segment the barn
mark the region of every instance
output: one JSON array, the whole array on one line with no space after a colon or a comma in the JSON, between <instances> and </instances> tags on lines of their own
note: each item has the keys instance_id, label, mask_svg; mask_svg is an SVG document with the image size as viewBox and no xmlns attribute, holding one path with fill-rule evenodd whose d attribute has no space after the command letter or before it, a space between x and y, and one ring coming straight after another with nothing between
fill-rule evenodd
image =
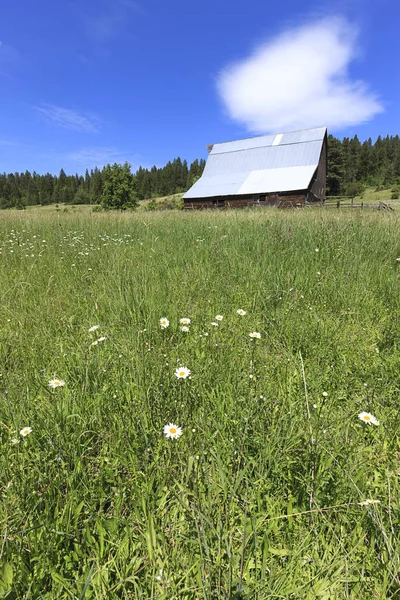
<instances>
[{"instance_id":1,"label":"barn","mask_svg":"<svg viewBox=\"0 0 400 600\"><path fill-rule=\"evenodd\" d=\"M307 202L321 202L325 199L327 164L327 131L325 127L311 129L287 133L281 133L215 144L208 146L208 157L202 177L183 195L185 209L192 209L242 207L257 205L284 207L302 207Z\"/></svg>"}]
</instances>

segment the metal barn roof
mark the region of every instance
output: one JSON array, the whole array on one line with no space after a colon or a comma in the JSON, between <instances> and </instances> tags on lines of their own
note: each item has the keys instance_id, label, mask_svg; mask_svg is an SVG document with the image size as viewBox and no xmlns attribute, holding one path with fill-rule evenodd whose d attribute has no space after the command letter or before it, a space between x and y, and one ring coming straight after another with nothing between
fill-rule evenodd
<instances>
[{"instance_id":1,"label":"metal barn roof","mask_svg":"<svg viewBox=\"0 0 400 600\"><path fill-rule=\"evenodd\" d=\"M316 170L320 159L323 141L326 133L326 127L287 133L270 135L216 144L212 146L202 177L186 192L183 199L279 192L286 192L307 189Z\"/></svg>"}]
</instances>

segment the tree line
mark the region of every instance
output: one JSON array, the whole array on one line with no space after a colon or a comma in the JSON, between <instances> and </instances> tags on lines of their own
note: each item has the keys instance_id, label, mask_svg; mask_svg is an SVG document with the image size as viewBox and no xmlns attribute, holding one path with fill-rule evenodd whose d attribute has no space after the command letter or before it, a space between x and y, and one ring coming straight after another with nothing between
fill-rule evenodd
<instances>
[{"instance_id":1,"label":"tree line","mask_svg":"<svg viewBox=\"0 0 400 600\"><path fill-rule=\"evenodd\" d=\"M129 165L108 165L101 169L86 170L85 175L67 175L62 168L58 176L47 173L41 176L35 172L0 174L0 208L23 208L28 205L67 204L102 204L107 207L135 206L139 200L185 192L202 175L206 160L197 158L190 165L179 157L161 167L154 166L150 169L141 167L133 174ZM328 158L327 191L328 195L355 195L361 192L364 186L375 186L380 189L396 186L400 188L400 139L398 135L394 136L378 137L374 144L370 138L362 143L356 135L352 138L345 137L341 140L329 134L328 141Z\"/></svg>"},{"instance_id":2,"label":"tree line","mask_svg":"<svg viewBox=\"0 0 400 600\"><path fill-rule=\"evenodd\" d=\"M0 208L23 208L30 205L67 204L97 204L101 203L106 206L122 207L126 205L135 206L139 200L185 192L201 175L204 169L205 159L196 159L188 166L187 161L178 157L163 167L154 166L150 169L140 167L133 175L127 162L123 165L107 165L101 169L86 170L85 175L67 175L62 168L58 176L48 173L41 175L27 171L23 173L0 173Z\"/></svg>"},{"instance_id":3,"label":"tree line","mask_svg":"<svg viewBox=\"0 0 400 600\"><path fill-rule=\"evenodd\" d=\"M357 135L352 138L345 137L342 141L329 134L328 139L328 155L327 194L332 195L359 195L365 186L373 186L379 189L384 189L392 187L400 187L400 139L398 135L394 136L378 137L374 144L371 138L361 143Z\"/></svg>"}]
</instances>

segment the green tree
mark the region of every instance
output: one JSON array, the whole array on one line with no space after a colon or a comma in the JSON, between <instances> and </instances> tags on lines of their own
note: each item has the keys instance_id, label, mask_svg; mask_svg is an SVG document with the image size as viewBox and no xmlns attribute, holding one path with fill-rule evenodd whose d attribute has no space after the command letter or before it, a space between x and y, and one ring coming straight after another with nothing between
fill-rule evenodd
<instances>
[{"instance_id":1,"label":"green tree","mask_svg":"<svg viewBox=\"0 0 400 600\"><path fill-rule=\"evenodd\" d=\"M353 198L356 196L362 195L364 191L364 187L362 183L360 182L355 181L348 183L345 188L345 195L350 197Z\"/></svg>"},{"instance_id":2,"label":"green tree","mask_svg":"<svg viewBox=\"0 0 400 600\"><path fill-rule=\"evenodd\" d=\"M129 163L125 162L124 166L116 163L112 165L108 164L103 171L103 189L101 197L101 205L106 209L118 209L123 210L129 208L135 208L138 204L138 199L136 191L136 183L134 175L131 172Z\"/></svg>"},{"instance_id":3,"label":"green tree","mask_svg":"<svg viewBox=\"0 0 400 600\"><path fill-rule=\"evenodd\" d=\"M75 194L73 198L73 204L75 205L84 204L91 204L92 202L92 197L89 190L88 191L84 185L79 187Z\"/></svg>"},{"instance_id":4,"label":"green tree","mask_svg":"<svg viewBox=\"0 0 400 600\"><path fill-rule=\"evenodd\" d=\"M328 135L328 162L327 185L328 194L333 196L341 194L340 193L343 182L344 164L341 141L331 135Z\"/></svg>"}]
</instances>

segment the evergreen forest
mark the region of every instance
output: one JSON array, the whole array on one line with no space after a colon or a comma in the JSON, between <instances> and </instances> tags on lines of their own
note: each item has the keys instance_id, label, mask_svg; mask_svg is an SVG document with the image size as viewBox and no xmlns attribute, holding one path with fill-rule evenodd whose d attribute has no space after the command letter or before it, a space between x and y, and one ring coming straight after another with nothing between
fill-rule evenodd
<instances>
[{"instance_id":1,"label":"evergreen forest","mask_svg":"<svg viewBox=\"0 0 400 600\"><path fill-rule=\"evenodd\" d=\"M400 186L400 136L378 137L374 143L371 138L363 142L357 137L339 139L329 134L328 141L328 159L327 194L333 196L347 195L352 196L360 194L367 185L382 189ZM26 171L22 173L0 173L0 208L23 208L30 205L67 204L105 204L104 194L109 192L112 167L108 165L101 169L86 170L85 175L67 175L63 168L57 176L49 173L43 174ZM198 158L190 164L178 157L162 167L154 166L150 169L141 167L126 180L126 184L129 188L129 205L134 206L140 200L186 192L202 174L206 161ZM127 177L126 165L121 170Z\"/></svg>"}]
</instances>

